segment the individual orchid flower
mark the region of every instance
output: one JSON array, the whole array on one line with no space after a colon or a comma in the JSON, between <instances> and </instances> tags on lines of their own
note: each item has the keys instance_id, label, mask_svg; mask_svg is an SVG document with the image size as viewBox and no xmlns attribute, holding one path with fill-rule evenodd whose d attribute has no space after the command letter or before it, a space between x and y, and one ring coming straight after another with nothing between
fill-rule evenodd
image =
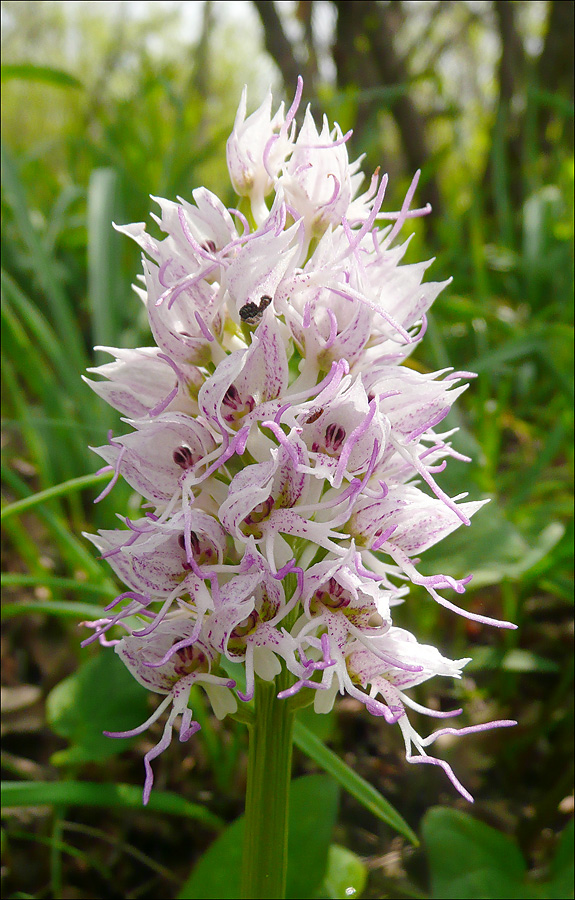
<instances>
[{"instance_id":1,"label":"individual orchid flower","mask_svg":"<svg viewBox=\"0 0 575 900\"><path fill-rule=\"evenodd\" d=\"M165 412L152 419L127 420L136 430L130 433L112 438L108 445L93 449L142 496L158 505L169 502L181 490L183 481L190 483L190 478L204 461L206 456L214 451L217 445L211 432L199 418L180 413Z\"/></svg>"},{"instance_id":2,"label":"individual orchid flower","mask_svg":"<svg viewBox=\"0 0 575 900\"><path fill-rule=\"evenodd\" d=\"M284 114L284 104L272 115L272 94L270 90L261 106L246 119L247 99L247 86L242 93L232 132L227 143L227 161L231 181L235 191L240 197L249 196L257 221L267 212L264 199L273 189L276 176L283 162L290 152L292 143L290 130L295 110L289 112L287 120ZM299 98L296 93L296 110L299 103ZM301 88L297 91L301 97Z\"/></svg>"},{"instance_id":3,"label":"individual orchid flower","mask_svg":"<svg viewBox=\"0 0 575 900\"><path fill-rule=\"evenodd\" d=\"M387 419L381 415L376 398L369 399L360 377L345 384L331 401L299 417L301 438L307 446L314 464L309 470L317 478L326 479L334 487L340 487L344 477L349 480L376 467L386 448L390 428Z\"/></svg>"},{"instance_id":4,"label":"individual orchid flower","mask_svg":"<svg viewBox=\"0 0 575 900\"><path fill-rule=\"evenodd\" d=\"M135 350L126 350L99 346L95 348L116 357L116 361L89 368L88 372L105 377L106 381L93 381L83 376L84 380L98 395L121 413L134 419L155 414L166 409L195 413L197 408L193 401L189 391L185 395L179 388L178 375L171 360L163 354L160 348L139 348ZM204 378L196 367L188 366L186 370L185 381L187 385L200 385Z\"/></svg>"},{"instance_id":5,"label":"individual orchid flower","mask_svg":"<svg viewBox=\"0 0 575 900\"><path fill-rule=\"evenodd\" d=\"M146 753L144 760L146 775L144 790L144 803L148 802L153 784L152 760L165 750L170 743L175 719L181 715L179 741L187 741L200 727L199 723L192 720L193 711L187 706L193 684L201 684L212 701L213 706L224 716L235 711L238 702L230 691L235 685L235 681L225 676L212 674L211 670L215 657L213 650L196 636L192 643L193 625L182 614L177 614L168 621L162 623L152 635L140 638L134 635L125 636L116 645L115 650L136 680L149 690L166 696L146 722L130 731L120 732L104 732L111 737L131 737L141 733L151 726L171 704L172 708L165 725L161 739L156 746Z\"/></svg>"},{"instance_id":6,"label":"individual orchid flower","mask_svg":"<svg viewBox=\"0 0 575 900\"><path fill-rule=\"evenodd\" d=\"M290 159L284 166L277 183L282 187L293 217L303 219L308 243L314 237L321 237L329 225L338 226L348 211L353 192L360 161L350 165L345 143L352 133L343 136L337 125L332 133L325 116L321 133L318 132L308 106L303 123L293 147Z\"/></svg>"},{"instance_id":7,"label":"individual orchid flower","mask_svg":"<svg viewBox=\"0 0 575 900\"><path fill-rule=\"evenodd\" d=\"M428 755L425 748L443 734L466 734L483 730L484 726L473 726L465 728L443 728L424 739L415 731L406 714L406 706L419 713L438 718L449 718L461 714L461 709L442 712L421 706L406 694L405 690L438 675L460 678L462 668L472 660L468 658L454 661L444 658L435 647L419 644L414 636L403 629L392 627L386 634L373 641L372 647L368 648L358 642L351 644L346 662L346 672L343 678L348 692L357 699L364 703L373 715L382 715L388 722L397 722L402 732L408 762L433 764L442 768L455 788L471 803L474 799L459 781L446 761ZM505 727L516 723L506 720L490 723L490 727ZM355 686L359 683L363 690ZM412 747L418 752L415 756Z\"/></svg>"},{"instance_id":8,"label":"individual orchid flower","mask_svg":"<svg viewBox=\"0 0 575 900\"><path fill-rule=\"evenodd\" d=\"M288 385L288 361L282 328L271 310L264 310L261 322L253 336L249 347L235 351L222 360L213 376L205 380L198 397L200 409L205 419L223 435L234 432L258 406L283 395Z\"/></svg>"},{"instance_id":9,"label":"individual orchid flower","mask_svg":"<svg viewBox=\"0 0 575 900\"><path fill-rule=\"evenodd\" d=\"M392 591L382 588L378 583L362 574L360 555L352 544L345 557L334 557L330 555L323 561L307 569L303 581L302 604L309 622L300 628L297 639L301 642L309 634L317 635L325 630L332 646L334 642L342 653L350 639L365 637L370 639L389 630L391 626L391 603L397 602Z\"/></svg>"}]
</instances>

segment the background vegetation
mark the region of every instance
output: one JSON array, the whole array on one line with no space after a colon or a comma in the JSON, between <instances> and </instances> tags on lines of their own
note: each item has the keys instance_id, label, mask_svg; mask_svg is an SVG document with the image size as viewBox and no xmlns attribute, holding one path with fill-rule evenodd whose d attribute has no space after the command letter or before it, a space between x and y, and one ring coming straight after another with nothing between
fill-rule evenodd
<instances>
[{"instance_id":1,"label":"background vegetation","mask_svg":"<svg viewBox=\"0 0 575 900\"><path fill-rule=\"evenodd\" d=\"M110 652L80 650L77 625L117 592L111 572L93 556L80 532L111 526L115 511L133 509L134 500L125 484L94 508L96 458L90 452L120 421L79 379L86 367L105 360L93 345L140 346L150 342L131 284L139 268L138 251L111 229L110 222L149 221L150 194L174 198L204 183L232 205L225 169L225 143L244 82L254 108L271 82L277 95L291 96L298 73L304 74L307 102L355 133L351 146L368 174L379 164L390 173L390 202L398 205L415 168L423 169L417 198L434 203L434 216L414 222L413 260L438 255L430 277L455 279L436 303L427 336L411 364L430 371L448 365L480 373L458 404L459 448L474 457L471 467L451 462L444 486L494 498L469 529L425 555L429 571L443 567L455 575L476 573L466 596L471 607L518 622L518 632L498 633L451 616L424 600L406 605L403 624L453 657L473 656L461 686L422 685L419 701L461 703L469 722L516 717L519 726L441 747L477 800L472 813L436 773L405 765L399 735L346 699L330 717L303 721L390 801L424 841L419 849L345 791L338 810L333 781L310 781L324 814L329 867L319 851L317 896L340 897L347 883L367 897L572 897L561 838L573 814L572 721L572 650L573 2L363 2L64 3L2 2L3 170L2 230L3 568L3 773L10 783L5 791L3 879L7 898L175 897L218 830L242 811L246 736L242 725L214 722L195 697L203 729L187 746L174 745L157 762L157 806L141 810L142 754L153 738L112 742L99 734L125 720L127 691L133 726L144 718L147 701ZM181 897L221 896L208 877L223 864L205 857ZM312 752L296 756L296 775L317 772ZM309 806L309 789L293 802Z\"/></svg>"}]
</instances>

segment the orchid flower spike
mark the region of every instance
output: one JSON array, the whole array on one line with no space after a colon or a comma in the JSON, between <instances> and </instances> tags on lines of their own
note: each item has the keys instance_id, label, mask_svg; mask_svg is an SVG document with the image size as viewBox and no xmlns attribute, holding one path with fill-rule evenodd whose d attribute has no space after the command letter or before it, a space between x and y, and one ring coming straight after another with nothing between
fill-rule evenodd
<instances>
[{"instance_id":1,"label":"orchid flower spike","mask_svg":"<svg viewBox=\"0 0 575 900\"><path fill-rule=\"evenodd\" d=\"M162 240L150 237L141 223L119 228L142 247L143 276L136 290L148 313L151 345L133 350L105 348L114 360L91 369L90 387L124 416L128 429L97 448L113 483L122 476L144 500L142 517L89 537L127 588L92 625L92 639L113 647L138 682L164 698L153 714L134 734L167 714L161 741L146 754L145 802L153 785L152 761L169 743L178 720L183 741L199 728L188 702L193 684L205 690L217 716L224 717L252 698L256 676L271 683L282 669L291 674L291 687L279 693L286 703L303 688L314 691L316 712L329 712L338 693L357 698L371 714L401 728L408 761L438 764L465 798L470 796L448 765L425 750L446 729L421 737L409 721L409 709L435 717L457 715L423 708L410 696L409 689L436 676L459 679L468 658L452 661L401 627L401 603L435 602L475 622L507 628L515 627L454 603L453 593L463 595L470 577L456 579L448 573L421 574L419 556L454 530L465 527L487 501L448 495L440 477L450 458L465 459L450 442L454 431L440 428L470 373L423 372L401 365L425 332L425 315L447 282L422 281L429 262L401 265L408 241L401 233L409 219L429 209L410 209L417 175L399 212L383 209L387 180L376 172L362 195L359 161L349 162L349 135L324 120L319 128L308 108L298 132L296 117L303 87L300 78L291 107L274 106L270 91L259 108L247 116L247 91L243 93L226 153L231 184L250 207L251 222L203 187L193 191L192 202L158 199ZM239 685L226 671L231 663L245 667L245 685ZM514 724L505 720L460 728L459 733ZM429 598L409 600L409 584L423 585Z\"/></svg>"}]
</instances>

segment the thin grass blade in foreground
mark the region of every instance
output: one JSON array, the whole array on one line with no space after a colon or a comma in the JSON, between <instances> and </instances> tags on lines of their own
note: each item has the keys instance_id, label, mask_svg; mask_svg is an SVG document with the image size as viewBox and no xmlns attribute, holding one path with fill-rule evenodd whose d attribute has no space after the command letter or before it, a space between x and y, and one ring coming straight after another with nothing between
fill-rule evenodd
<instances>
[{"instance_id":1,"label":"thin grass blade in foreground","mask_svg":"<svg viewBox=\"0 0 575 900\"><path fill-rule=\"evenodd\" d=\"M136 786L116 783L112 784L70 781L53 782L1 782L3 808L51 805L82 806L93 806L107 808L141 809L141 793ZM219 818L203 807L189 802L176 794L164 791L157 791L149 805L150 811L166 813L195 819L216 830L221 829L224 824Z\"/></svg>"}]
</instances>

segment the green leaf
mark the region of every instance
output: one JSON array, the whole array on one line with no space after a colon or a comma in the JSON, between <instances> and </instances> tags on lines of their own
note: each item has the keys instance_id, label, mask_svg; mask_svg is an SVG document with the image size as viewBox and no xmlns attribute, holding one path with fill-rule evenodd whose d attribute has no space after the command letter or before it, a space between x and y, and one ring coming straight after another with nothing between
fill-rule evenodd
<instances>
[{"instance_id":1,"label":"green leaf","mask_svg":"<svg viewBox=\"0 0 575 900\"><path fill-rule=\"evenodd\" d=\"M339 793L335 780L324 775L310 775L295 780L290 787L290 817L288 837L288 866L286 890L286 900L294 900L311 897L319 887L327 868L329 847L337 816Z\"/></svg>"},{"instance_id":2,"label":"green leaf","mask_svg":"<svg viewBox=\"0 0 575 900\"><path fill-rule=\"evenodd\" d=\"M425 552L421 566L423 571L442 571L461 578L473 572L473 578L468 587L469 591L489 585L498 584L504 579L518 580L542 560L563 537L565 529L560 522L551 522L540 534L536 542L528 543L512 523L506 520L502 512L495 503L491 503L484 509L479 511L472 521L470 529L462 527Z\"/></svg>"},{"instance_id":3,"label":"green leaf","mask_svg":"<svg viewBox=\"0 0 575 900\"><path fill-rule=\"evenodd\" d=\"M417 847L419 843L416 835L402 817L386 799L371 785L355 772L336 754L300 722L296 720L294 724L294 741L296 745L322 768L336 779L339 784L362 804L368 810L403 835Z\"/></svg>"},{"instance_id":4,"label":"green leaf","mask_svg":"<svg viewBox=\"0 0 575 900\"><path fill-rule=\"evenodd\" d=\"M29 64L3 64L0 71L2 81L16 78L47 83L60 87L66 87L83 88L82 84L77 78L62 70L47 66L41 66Z\"/></svg>"},{"instance_id":5,"label":"green leaf","mask_svg":"<svg viewBox=\"0 0 575 900\"><path fill-rule=\"evenodd\" d=\"M348 900L348 898L360 898L366 886L368 873L365 865L357 855L348 849L337 844L333 844L329 847L327 871L320 891L318 896L328 898L332 900Z\"/></svg>"},{"instance_id":6,"label":"green leaf","mask_svg":"<svg viewBox=\"0 0 575 900\"><path fill-rule=\"evenodd\" d=\"M14 424L19 431L26 446L28 458L38 472L38 487L44 488L67 479L88 465L86 442L87 435L80 435L77 421L70 404L68 389L58 382L46 361L42 358L35 341L28 336L11 309L8 300L3 295L2 304L3 387L8 404L12 407L15 418ZM40 409L44 415L37 415Z\"/></svg>"},{"instance_id":7,"label":"green leaf","mask_svg":"<svg viewBox=\"0 0 575 900\"><path fill-rule=\"evenodd\" d=\"M290 816L288 842L288 867L286 897L291 899L312 897L320 884L326 870L330 840L337 813L337 788L333 780L325 776L313 775L297 779L290 785ZM241 815L215 841L197 863L190 877L178 895L179 900L240 900L240 878L243 842L244 819Z\"/></svg>"},{"instance_id":8,"label":"green leaf","mask_svg":"<svg viewBox=\"0 0 575 900\"><path fill-rule=\"evenodd\" d=\"M422 824L423 839L428 853L431 879L431 897L435 900L471 900L475 898L489 900L524 900L537 895L525 884L526 867L525 862L517 846L509 837L460 811L436 807L425 814Z\"/></svg>"},{"instance_id":9,"label":"green leaf","mask_svg":"<svg viewBox=\"0 0 575 900\"><path fill-rule=\"evenodd\" d=\"M75 673L58 684L47 697L47 721L57 734L68 739L73 746L55 754L52 760L55 764L66 764L89 761L103 761L123 751L134 739L118 739L106 737L102 731L125 731L140 725L149 715L147 702L148 692L132 676L118 657L113 653L100 653L79 667Z\"/></svg>"},{"instance_id":10,"label":"green leaf","mask_svg":"<svg viewBox=\"0 0 575 900\"><path fill-rule=\"evenodd\" d=\"M314 709L313 704L311 704L302 708L297 711L297 719L312 733L321 741L325 743L333 737L336 729L336 715L334 710L326 714L317 714Z\"/></svg>"},{"instance_id":11,"label":"green leaf","mask_svg":"<svg viewBox=\"0 0 575 900\"><path fill-rule=\"evenodd\" d=\"M240 873L244 828L244 817L241 816L225 829L200 858L178 895L178 900L228 900L240 900Z\"/></svg>"},{"instance_id":12,"label":"green leaf","mask_svg":"<svg viewBox=\"0 0 575 900\"><path fill-rule=\"evenodd\" d=\"M562 833L556 853L551 867L548 897L552 900L566 900L574 897L574 864L573 855L574 823L573 818Z\"/></svg>"},{"instance_id":13,"label":"green leaf","mask_svg":"<svg viewBox=\"0 0 575 900\"><path fill-rule=\"evenodd\" d=\"M505 363L514 362L519 359L530 357L539 350L544 349L544 338L534 330L533 333L510 340L503 344L478 356L468 364L471 371L479 373L483 372L498 373L504 369Z\"/></svg>"},{"instance_id":14,"label":"green leaf","mask_svg":"<svg viewBox=\"0 0 575 900\"><path fill-rule=\"evenodd\" d=\"M518 648L514 648L506 653L503 658L502 667L505 671L521 672L556 673L560 671L560 666L554 661L541 656L530 651Z\"/></svg>"},{"instance_id":15,"label":"green leaf","mask_svg":"<svg viewBox=\"0 0 575 900\"><path fill-rule=\"evenodd\" d=\"M502 648L483 646L473 646L473 658L466 668L467 672L486 670L502 670L517 672L536 672L542 674L557 673L561 667L554 661L529 651L517 648L506 651Z\"/></svg>"},{"instance_id":16,"label":"green leaf","mask_svg":"<svg viewBox=\"0 0 575 900\"><path fill-rule=\"evenodd\" d=\"M202 806L190 802L178 795L167 791L152 791L148 805L144 807L142 801L142 789L137 786L118 783L114 784L76 781L46 782L2 782L2 809L50 805L103 807L108 808L131 809L139 811L158 812L195 819L210 827L218 830L222 828L224 822Z\"/></svg>"}]
</instances>

